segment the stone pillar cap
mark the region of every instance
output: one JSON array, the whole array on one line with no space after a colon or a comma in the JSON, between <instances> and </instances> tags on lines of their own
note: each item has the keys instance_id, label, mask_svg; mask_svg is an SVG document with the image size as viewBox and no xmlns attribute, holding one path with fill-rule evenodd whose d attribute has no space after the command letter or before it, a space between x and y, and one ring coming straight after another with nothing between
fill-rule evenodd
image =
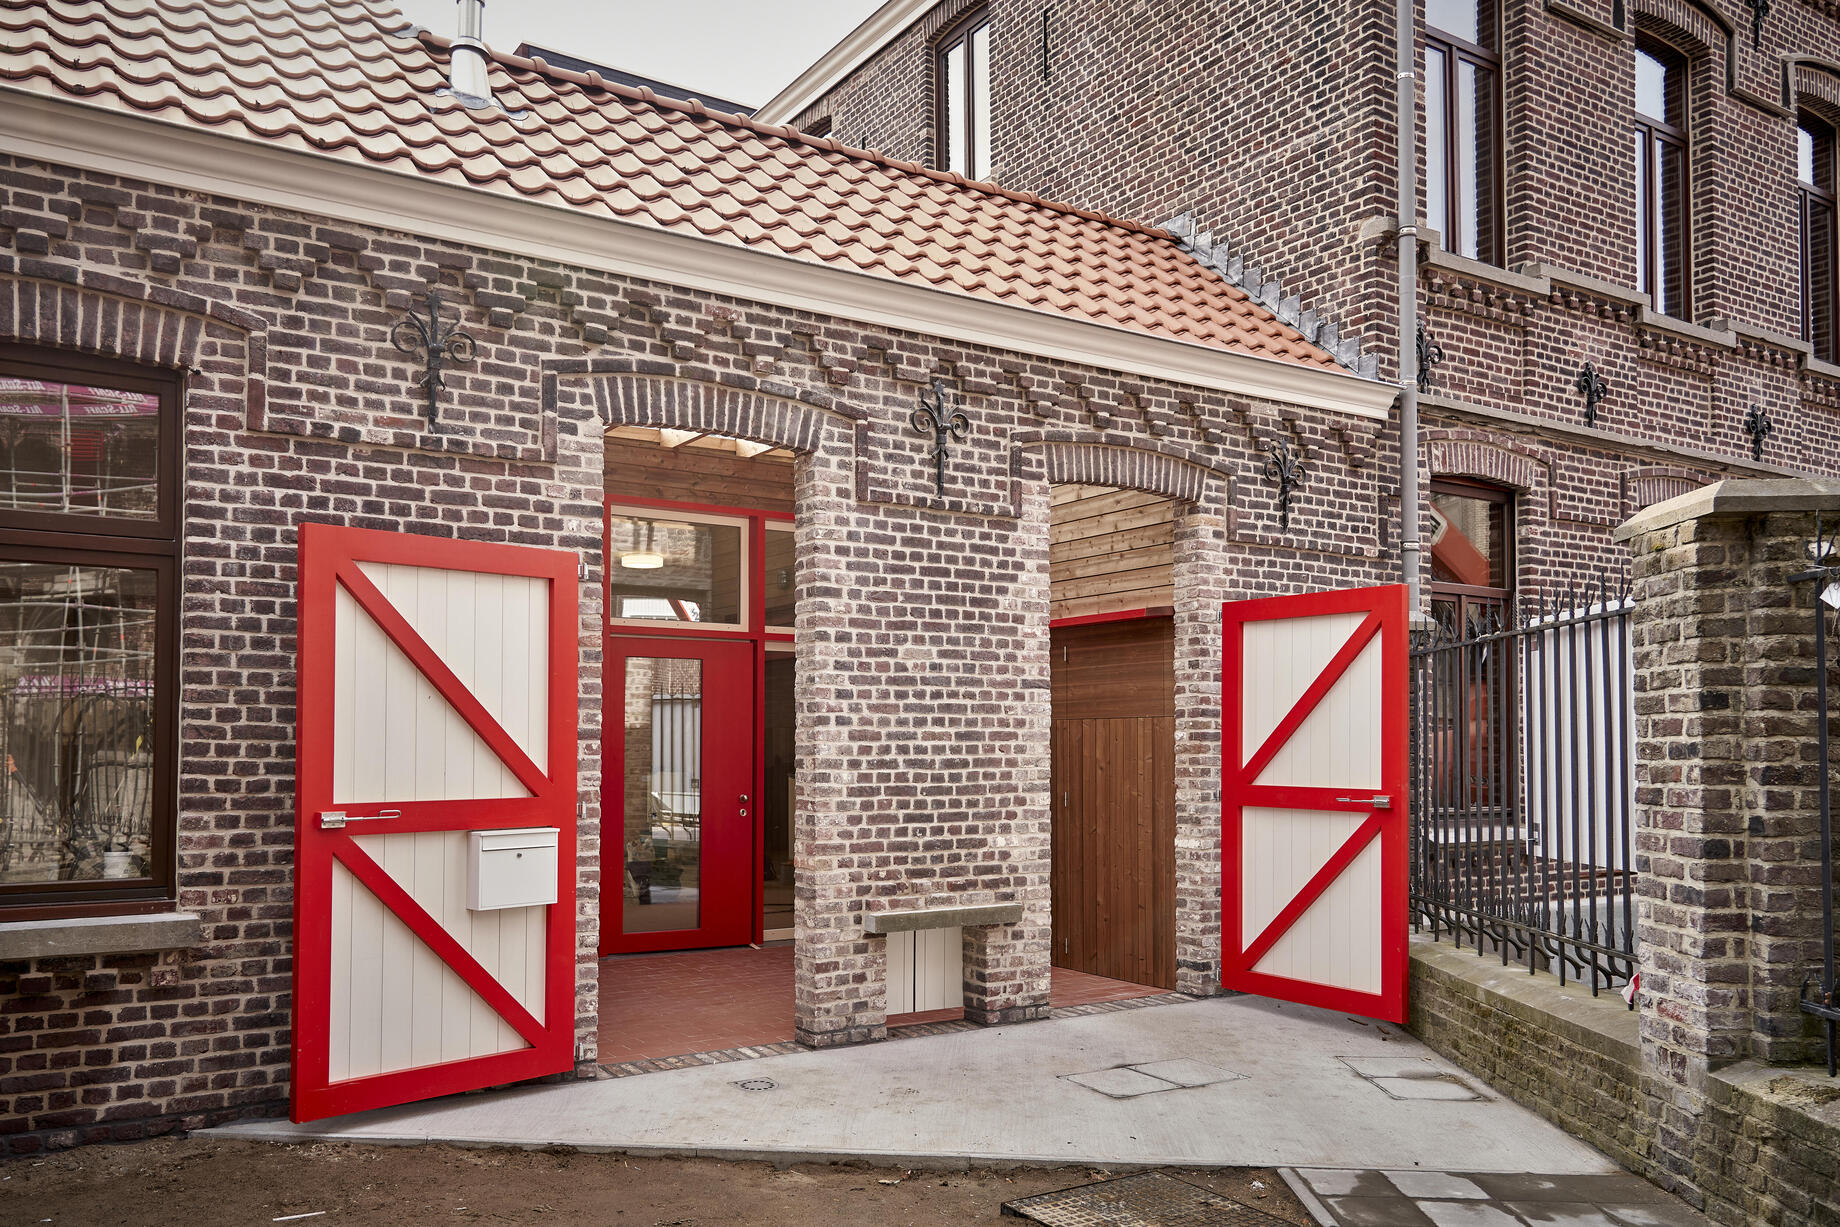
<instances>
[{"instance_id":1,"label":"stone pillar cap","mask_svg":"<svg viewBox=\"0 0 1840 1227\"><path fill-rule=\"evenodd\" d=\"M1736 516L1812 510L1840 511L1840 478L1800 478L1796 479L1728 479L1651 506L1637 513L1614 532L1616 541L1626 541L1638 535L1709 516Z\"/></svg>"}]
</instances>

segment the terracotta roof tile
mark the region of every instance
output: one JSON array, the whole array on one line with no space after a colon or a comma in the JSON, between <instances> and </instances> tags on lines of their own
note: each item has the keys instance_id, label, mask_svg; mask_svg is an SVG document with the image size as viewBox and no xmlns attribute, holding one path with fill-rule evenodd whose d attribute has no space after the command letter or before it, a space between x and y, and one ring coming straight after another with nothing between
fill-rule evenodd
<instances>
[{"instance_id":1,"label":"terracotta roof tile","mask_svg":"<svg viewBox=\"0 0 1840 1227\"><path fill-rule=\"evenodd\" d=\"M0 5L0 88L66 97L440 180L572 207L906 281L1317 367L1333 367L1332 358L1191 257L1164 233L737 117L500 53L490 67L490 84L503 111L471 112L442 93L449 45L375 0L35 0Z\"/></svg>"}]
</instances>

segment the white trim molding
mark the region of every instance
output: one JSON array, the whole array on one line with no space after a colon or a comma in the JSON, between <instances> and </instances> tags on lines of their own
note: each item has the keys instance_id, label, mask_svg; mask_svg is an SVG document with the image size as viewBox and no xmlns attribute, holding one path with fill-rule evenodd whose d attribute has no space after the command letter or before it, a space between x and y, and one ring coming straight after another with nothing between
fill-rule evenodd
<instances>
[{"instance_id":1,"label":"white trim molding","mask_svg":"<svg viewBox=\"0 0 1840 1227\"><path fill-rule=\"evenodd\" d=\"M764 123L787 124L813 102L831 90L915 21L943 0L888 0L884 4L764 105L755 111L753 118Z\"/></svg>"},{"instance_id":2,"label":"white trim molding","mask_svg":"<svg viewBox=\"0 0 1840 1227\"><path fill-rule=\"evenodd\" d=\"M0 150L17 156L530 258L622 275L939 338L1309 408L1385 420L1395 399L1395 386L1328 369L1199 344L902 281L504 193L435 181L420 176L42 95L0 89Z\"/></svg>"}]
</instances>

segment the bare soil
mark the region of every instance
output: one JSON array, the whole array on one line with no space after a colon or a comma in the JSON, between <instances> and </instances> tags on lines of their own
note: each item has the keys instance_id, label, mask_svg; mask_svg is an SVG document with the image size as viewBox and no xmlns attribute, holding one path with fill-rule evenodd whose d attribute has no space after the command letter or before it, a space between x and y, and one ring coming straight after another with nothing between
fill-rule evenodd
<instances>
[{"instance_id":1,"label":"bare soil","mask_svg":"<svg viewBox=\"0 0 1840 1227\"><path fill-rule=\"evenodd\" d=\"M445 1146L392 1147L325 1143L292 1145L181 1138L73 1150L0 1163L0 1227L209 1227L286 1222L304 1227L421 1227L425 1224L529 1224L609 1227L932 1227L936 1225L1019 1223L999 1215L1004 1201L1124 1174L1080 1167L947 1171L812 1164L793 1165ZM1182 1170L1170 1172L1300 1227L1313 1221L1274 1172L1255 1169Z\"/></svg>"}]
</instances>

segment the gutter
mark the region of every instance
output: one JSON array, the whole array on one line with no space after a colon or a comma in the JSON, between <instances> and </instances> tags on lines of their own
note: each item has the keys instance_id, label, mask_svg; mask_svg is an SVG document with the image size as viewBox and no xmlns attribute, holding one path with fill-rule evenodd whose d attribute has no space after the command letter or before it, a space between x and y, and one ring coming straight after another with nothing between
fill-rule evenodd
<instances>
[{"instance_id":1,"label":"gutter","mask_svg":"<svg viewBox=\"0 0 1840 1227\"><path fill-rule=\"evenodd\" d=\"M324 155L39 94L0 88L0 152L57 165L155 183L497 252L622 275L914 333L1307 408L1385 420L1394 390L1350 374L1227 350L794 258L600 214Z\"/></svg>"}]
</instances>

